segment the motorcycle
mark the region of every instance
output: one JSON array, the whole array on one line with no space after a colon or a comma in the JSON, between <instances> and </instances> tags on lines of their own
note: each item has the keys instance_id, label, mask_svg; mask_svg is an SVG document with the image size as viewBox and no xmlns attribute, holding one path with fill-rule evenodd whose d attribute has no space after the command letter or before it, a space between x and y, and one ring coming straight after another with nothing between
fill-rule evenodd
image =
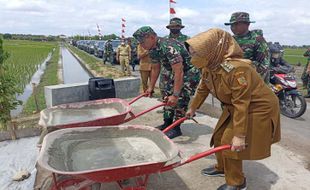
<instances>
[{"instance_id":1,"label":"motorcycle","mask_svg":"<svg viewBox=\"0 0 310 190\"><path fill-rule=\"evenodd\" d=\"M278 68L271 69L271 74L270 83L272 91L276 94L279 99L281 114L291 118L297 118L301 116L305 113L307 106L306 100L305 99L300 93L297 89L297 84L295 76L291 73L287 73L287 69L285 68L278 67Z\"/></svg>"}]
</instances>

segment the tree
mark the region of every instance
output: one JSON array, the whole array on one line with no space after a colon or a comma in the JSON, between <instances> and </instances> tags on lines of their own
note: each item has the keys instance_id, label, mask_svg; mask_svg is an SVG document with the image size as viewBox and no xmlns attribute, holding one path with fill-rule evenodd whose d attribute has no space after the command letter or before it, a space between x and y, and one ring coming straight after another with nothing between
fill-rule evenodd
<instances>
[{"instance_id":1,"label":"tree","mask_svg":"<svg viewBox=\"0 0 310 190\"><path fill-rule=\"evenodd\" d=\"M110 35L105 35L103 36L103 40L109 40L120 39L119 36L118 36L114 34L108 34Z\"/></svg>"},{"instance_id":2,"label":"tree","mask_svg":"<svg viewBox=\"0 0 310 190\"><path fill-rule=\"evenodd\" d=\"M7 129L7 122L11 120L10 113L11 110L15 109L18 105L22 103L22 102L16 99L16 94L17 94L21 93L19 89L17 88L16 81L14 77L14 73L4 72L8 69L5 68L8 67L4 64L6 59L8 58L9 54L3 50L3 42L1 37L0 40L0 129Z\"/></svg>"},{"instance_id":3,"label":"tree","mask_svg":"<svg viewBox=\"0 0 310 190\"><path fill-rule=\"evenodd\" d=\"M12 39L12 35L8 33L5 33L3 36L4 39Z\"/></svg>"}]
</instances>

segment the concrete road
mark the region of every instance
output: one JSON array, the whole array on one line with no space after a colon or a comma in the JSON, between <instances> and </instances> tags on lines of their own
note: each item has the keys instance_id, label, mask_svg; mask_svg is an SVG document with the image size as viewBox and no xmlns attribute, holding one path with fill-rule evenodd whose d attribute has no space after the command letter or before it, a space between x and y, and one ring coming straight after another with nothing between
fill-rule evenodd
<instances>
[{"instance_id":1,"label":"concrete road","mask_svg":"<svg viewBox=\"0 0 310 190\"><path fill-rule=\"evenodd\" d=\"M266 159L257 161L244 161L244 169L248 184L248 189L253 190L286 190L293 189L304 190L309 189L310 181L310 172L306 169L307 165L306 159L295 151L291 151L280 143L272 145L272 156ZM215 156L210 156L161 174L153 175L150 180L149 189L155 190L159 189L180 190L199 190L204 189L209 190L218 189L216 188L225 182L224 178L215 178L202 176L200 172L203 168L211 165L215 163ZM187 121L182 126L183 136L172 139L182 152L183 157L186 158L192 155L209 149L209 143L213 129L217 123L217 119L203 114L198 114L196 118L200 124L196 124L191 121ZM161 123L162 118L161 114L156 113L156 110L129 122L133 124L141 124L155 126ZM283 136L291 140L300 141L302 135L306 137L309 130L307 127L303 130L304 134L298 132L292 133L298 136L298 138L290 138L290 134L287 135L286 131L291 128L290 123L295 121L286 122L290 119L282 117L283 129ZM147 106L151 106L159 103L154 99L145 98L133 104L134 111L139 111L143 109ZM284 137L282 143L287 143L291 149L293 147ZM304 153L309 150L309 145L307 150L305 146L300 153ZM306 125L306 121L302 121L298 126Z\"/></svg>"},{"instance_id":2,"label":"concrete road","mask_svg":"<svg viewBox=\"0 0 310 190\"><path fill-rule=\"evenodd\" d=\"M310 105L308 102L307 104L307 110L304 115L303 114L300 118L294 119L289 118L282 115L281 116L282 138L281 142L280 140L280 145L290 150L295 153L304 157L303 159L308 163L306 167L309 171L310 169L310 116Z\"/></svg>"}]
</instances>

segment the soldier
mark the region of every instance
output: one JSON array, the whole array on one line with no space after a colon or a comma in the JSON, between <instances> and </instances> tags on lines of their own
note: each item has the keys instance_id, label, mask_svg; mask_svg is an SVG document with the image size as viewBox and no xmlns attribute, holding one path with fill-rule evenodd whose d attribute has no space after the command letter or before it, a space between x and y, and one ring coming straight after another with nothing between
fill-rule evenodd
<instances>
[{"instance_id":1,"label":"soldier","mask_svg":"<svg viewBox=\"0 0 310 190\"><path fill-rule=\"evenodd\" d=\"M164 37L167 38L174 39L176 40L183 43L188 39L189 39L189 36L185 35L181 33L181 29L185 27L185 26L182 25L182 20L179 18L175 17L175 18L170 19L170 24L165 27L170 30L170 34L167 36Z\"/></svg>"},{"instance_id":2,"label":"soldier","mask_svg":"<svg viewBox=\"0 0 310 190\"><path fill-rule=\"evenodd\" d=\"M189 40L189 36L185 35L181 33L181 29L182 29L186 26L182 25L182 20L179 18L175 17L171 19L170 20L169 25L166 26L166 28L170 30L170 34L164 37L170 39L174 39L182 43L184 43L188 38ZM163 113L163 110L157 110L157 113Z\"/></svg>"},{"instance_id":3,"label":"soldier","mask_svg":"<svg viewBox=\"0 0 310 190\"><path fill-rule=\"evenodd\" d=\"M129 68L129 63L131 60L131 49L129 45L125 44L126 43L122 40L121 44L118 46L117 51L116 58L119 63L120 63L124 76L126 76L126 70L129 77L131 75L130 66Z\"/></svg>"},{"instance_id":4,"label":"soldier","mask_svg":"<svg viewBox=\"0 0 310 190\"><path fill-rule=\"evenodd\" d=\"M127 40L127 43L131 49L131 60L129 64L131 65L133 71L135 71L136 60L137 56L137 49L135 44L133 44L131 39L129 37Z\"/></svg>"},{"instance_id":5,"label":"soldier","mask_svg":"<svg viewBox=\"0 0 310 190\"><path fill-rule=\"evenodd\" d=\"M242 165L242 160L259 160L270 156L271 152L271 144L280 141L280 111L278 98L264 82L251 65L251 61L247 59L243 59L243 51L229 33L219 29L212 29L191 38L184 43L189 50L192 57L191 62L196 67L202 70L202 76L199 84L186 116L192 117L210 93L222 102L223 106L223 112L214 130L211 140L210 145L216 147L227 144L231 144L231 150L226 150L222 152L216 153L217 164L202 170L202 174L208 176L225 176L226 184L221 185L217 190L241 190L246 189L246 179L243 172Z\"/></svg>"},{"instance_id":6,"label":"soldier","mask_svg":"<svg viewBox=\"0 0 310 190\"><path fill-rule=\"evenodd\" d=\"M104 48L104 52L103 63L105 64L108 59L110 63L113 64L114 64L113 61L113 49L112 45L111 40L108 40L105 44Z\"/></svg>"},{"instance_id":7,"label":"soldier","mask_svg":"<svg viewBox=\"0 0 310 190\"><path fill-rule=\"evenodd\" d=\"M162 130L173 123L174 120L184 117L190 98L191 91L195 89L199 80L199 73L192 64L189 64L190 56L183 43L181 43L173 39L169 39L158 37L151 27L145 26L138 29L133 35L143 48L149 51L149 55L152 62L150 86L146 92L151 96L153 92L155 85L159 75L161 76L159 87L161 92L166 98L168 106L164 107L163 119L165 123L157 128ZM181 135L182 133L179 125L165 134L171 139Z\"/></svg>"},{"instance_id":8,"label":"soldier","mask_svg":"<svg viewBox=\"0 0 310 190\"><path fill-rule=\"evenodd\" d=\"M235 39L244 52L244 58L251 60L257 71L261 76L268 85L270 76L269 73L269 67L270 65L269 60L270 58L268 45L264 38L262 34L262 30L249 31L249 27L250 23L255 23L254 21L250 21L249 14L245 12L236 12L231 15L230 22L224 25L230 25Z\"/></svg>"},{"instance_id":9,"label":"soldier","mask_svg":"<svg viewBox=\"0 0 310 190\"><path fill-rule=\"evenodd\" d=\"M307 89L307 95L303 96L306 98L310 98L310 48L308 48L308 49L304 54L305 57L308 57L307 63L305 67L301 78L303 82L304 87Z\"/></svg>"}]
</instances>

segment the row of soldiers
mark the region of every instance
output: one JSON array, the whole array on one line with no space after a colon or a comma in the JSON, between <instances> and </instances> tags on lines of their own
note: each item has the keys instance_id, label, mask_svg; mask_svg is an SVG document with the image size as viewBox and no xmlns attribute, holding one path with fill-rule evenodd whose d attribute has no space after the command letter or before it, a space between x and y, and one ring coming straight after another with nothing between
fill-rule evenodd
<instances>
[{"instance_id":1,"label":"row of soldiers","mask_svg":"<svg viewBox=\"0 0 310 190\"><path fill-rule=\"evenodd\" d=\"M182 57L175 57L172 53L170 57L164 57L160 54L156 54L153 50L150 55L149 51L144 49L139 45L138 48L138 57L142 57L142 65L152 62L149 60L145 60L145 57L148 53L153 62L165 62L164 66L160 68L160 81L159 85L163 99L164 99L172 95L181 100L177 108L168 106L164 107L164 115L163 113L164 123L157 128L162 130L171 125L173 121L183 116L187 108L190 99L190 95L193 95L190 89L195 89L200 78L200 72L190 64L190 57L183 48L185 41L189 39L189 37L181 32L184 27L180 18L175 17L171 19L169 24L165 27L170 30L170 34L158 40L157 45L149 49L164 49L168 46L172 46L182 52ZM270 59L268 45L262 34L261 30L250 31L249 28L250 23L254 23L254 21L250 21L249 14L245 12L237 12L232 14L229 22L224 25L231 25L231 30L234 34L234 38L242 49L244 53L244 58L252 60L253 65L267 84L269 81L269 71ZM183 72L185 84L189 88L178 89L174 95L175 89L174 87L176 82L174 78L175 73L170 65L171 62L180 61L177 59L182 59L186 63L183 66L184 73ZM146 71L141 72L142 82L144 91L148 90L147 81L151 78L150 66L148 66ZM172 130L167 133L168 138L173 138L182 135L179 125ZM154 88L150 83L150 89ZM230 69L227 64L227 69ZM187 75L184 75L186 70ZM147 74L143 74L142 78L142 74L147 72Z\"/></svg>"},{"instance_id":2,"label":"row of soldiers","mask_svg":"<svg viewBox=\"0 0 310 190\"><path fill-rule=\"evenodd\" d=\"M229 22L224 25L230 25L232 33L234 34L234 38L242 49L244 53L244 58L251 60L258 73L259 73L266 83L268 83L270 78L269 74L270 60L268 45L264 38L261 30L256 30L250 31L249 28L250 23L254 23L254 21L250 21L249 14L245 12L237 12L232 14ZM121 45L117 48L116 55L116 59L120 64L124 75L130 76L131 73L129 65L133 62L132 57L132 53L137 53L140 61L140 72L142 81L143 91L147 91L151 75L151 61L149 55L149 51L138 45L137 50L133 49L130 42L126 44L122 39ZM171 124L171 123L182 115L177 113L184 113L189 101L191 93L188 92L184 93L183 101L182 110L178 110L170 107L164 107L164 124L160 125L158 128L162 130ZM184 27L180 18L172 18L166 28L170 30L170 34L164 37L166 39L173 39L179 42L183 45L185 41L189 39L189 37L181 32ZM173 87L172 68L166 69L161 68L160 88L162 93L163 99L172 93L167 90L169 87L171 92ZM107 59L112 60L112 54L113 50L110 40L106 44L105 56L104 64ZM173 138L182 134L180 128L178 126L167 135L172 138ZM188 82L192 87L199 79L199 72L193 68L192 76L196 76L192 80L196 82ZM187 61L189 64L190 56L186 54L186 63ZM162 55L153 55L153 57L158 59ZM167 42L164 46L171 42Z\"/></svg>"},{"instance_id":3,"label":"row of soldiers","mask_svg":"<svg viewBox=\"0 0 310 190\"><path fill-rule=\"evenodd\" d=\"M173 17L167 27L171 32L166 38L158 37L155 31L150 26L144 26L138 29L133 35L141 47L147 52L151 62L151 74L149 86L145 92L151 97L158 77L160 91L167 104L164 108L164 123L156 128L163 130L173 122L185 116L189 118L193 117L196 111L210 94L217 98L223 105L223 112L212 134L210 145L217 147L224 144L231 144L231 149L226 151L216 153L217 164L202 170L202 174L208 176L225 176L226 184L221 185L217 190L233 190L246 189L246 180L242 168L242 160L251 160L262 159L270 156L270 144L280 141L280 126L279 103L277 97L264 82L268 78L269 57L268 46L260 31L256 32L249 31L250 20L248 13L238 12L232 14L230 22L225 24L230 25L234 35L234 39L229 33L219 29L212 29L201 33L189 39L180 32L183 27L181 19ZM179 124L165 134L171 139L183 134ZM195 93L190 105L189 104L190 96Z\"/></svg>"},{"instance_id":4,"label":"row of soldiers","mask_svg":"<svg viewBox=\"0 0 310 190\"><path fill-rule=\"evenodd\" d=\"M283 59L281 54L279 58L273 58L273 51L269 50L269 46L265 39L264 39L262 30L249 30L250 23L255 23L255 21L251 21L248 13L244 12L237 12L232 14L229 22L223 24L229 25L234 35L234 38L242 49L244 53L244 58L252 60L253 65L264 80L267 85L270 79L270 72L271 66L274 70L280 64L276 64L279 60L279 59L286 63ZM188 35L182 34L181 30L185 27L182 23L182 20L179 18L172 18L169 25L165 27L170 30L170 34L164 37L170 39L174 39L178 41L183 43L190 38ZM305 95L305 99L310 97L310 80L308 80L309 72L308 63L304 70L302 77L303 82L304 86L307 90L307 95ZM143 77L143 89L146 90L147 78ZM303 55L308 57L308 61L310 59L308 54L309 50ZM289 68L294 69L288 64L284 64ZM277 44L272 44L273 47Z\"/></svg>"}]
</instances>

